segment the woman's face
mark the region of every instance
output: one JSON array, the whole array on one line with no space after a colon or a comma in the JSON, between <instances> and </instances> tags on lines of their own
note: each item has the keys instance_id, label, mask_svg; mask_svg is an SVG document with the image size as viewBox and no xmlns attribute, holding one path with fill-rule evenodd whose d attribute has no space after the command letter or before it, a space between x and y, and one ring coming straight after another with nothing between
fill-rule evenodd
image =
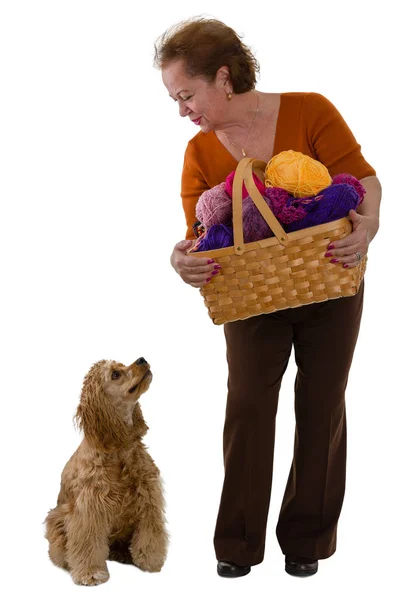
<instances>
[{"instance_id":1,"label":"woman's face","mask_svg":"<svg viewBox=\"0 0 400 600\"><path fill-rule=\"evenodd\" d=\"M184 61L174 61L162 69L162 79L170 95L179 104L179 114L183 117L188 116L195 125L200 126L204 133L219 128L224 122L224 115L226 118L227 96L229 84L229 72L226 67L221 67L217 74L215 81L212 84L199 77L190 77L185 73Z\"/></svg>"}]
</instances>

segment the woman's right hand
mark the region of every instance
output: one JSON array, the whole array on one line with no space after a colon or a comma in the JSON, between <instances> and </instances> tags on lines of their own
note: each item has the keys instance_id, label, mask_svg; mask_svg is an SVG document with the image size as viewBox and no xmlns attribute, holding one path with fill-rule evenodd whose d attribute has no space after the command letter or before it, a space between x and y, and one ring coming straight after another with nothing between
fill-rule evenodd
<instances>
[{"instance_id":1,"label":"woman's right hand","mask_svg":"<svg viewBox=\"0 0 400 600\"><path fill-rule=\"evenodd\" d=\"M180 276L184 282L193 286L199 288L205 285L210 281L211 277L219 273L220 267L213 259L199 257L195 254L186 254L187 250L195 244L197 240L182 240L176 244L170 258L171 265Z\"/></svg>"}]
</instances>

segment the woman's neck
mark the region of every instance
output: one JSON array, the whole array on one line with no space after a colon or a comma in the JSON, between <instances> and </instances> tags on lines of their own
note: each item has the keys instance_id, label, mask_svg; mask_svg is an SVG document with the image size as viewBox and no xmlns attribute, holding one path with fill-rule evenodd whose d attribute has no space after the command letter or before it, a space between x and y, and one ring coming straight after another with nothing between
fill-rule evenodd
<instances>
[{"instance_id":1,"label":"woman's neck","mask_svg":"<svg viewBox=\"0 0 400 600\"><path fill-rule=\"evenodd\" d=\"M260 111L261 97L261 93L254 90L240 94L233 94L231 100L227 102L226 110L224 116L224 121L215 128L216 132L225 134L234 139L242 137L247 134L252 123L257 117Z\"/></svg>"}]
</instances>

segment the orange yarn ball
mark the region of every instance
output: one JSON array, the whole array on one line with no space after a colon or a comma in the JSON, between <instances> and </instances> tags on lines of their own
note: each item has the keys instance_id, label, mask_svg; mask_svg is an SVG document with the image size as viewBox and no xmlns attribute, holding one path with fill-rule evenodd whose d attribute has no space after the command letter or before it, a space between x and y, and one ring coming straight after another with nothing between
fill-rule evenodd
<instances>
[{"instance_id":1,"label":"orange yarn ball","mask_svg":"<svg viewBox=\"0 0 400 600\"><path fill-rule=\"evenodd\" d=\"M317 195L322 190L331 185L332 180L326 167L320 162L300 152L290 150L281 152L272 158L268 163L265 172L265 186L283 188L294 196L299 198Z\"/></svg>"}]
</instances>

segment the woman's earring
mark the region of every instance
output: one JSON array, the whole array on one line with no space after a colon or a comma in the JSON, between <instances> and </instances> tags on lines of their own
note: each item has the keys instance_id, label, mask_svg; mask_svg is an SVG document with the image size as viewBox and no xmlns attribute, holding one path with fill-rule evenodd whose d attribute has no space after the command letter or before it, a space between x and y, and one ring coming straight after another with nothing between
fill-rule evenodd
<instances>
[{"instance_id":1,"label":"woman's earring","mask_svg":"<svg viewBox=\"0 0 400 600\"><path fill-rule=\"evenodd\" d=\"M228 100L229 102L232 98L232 93L228 93L227 96L228 96Z\"/></svg>"}]
</instances>

